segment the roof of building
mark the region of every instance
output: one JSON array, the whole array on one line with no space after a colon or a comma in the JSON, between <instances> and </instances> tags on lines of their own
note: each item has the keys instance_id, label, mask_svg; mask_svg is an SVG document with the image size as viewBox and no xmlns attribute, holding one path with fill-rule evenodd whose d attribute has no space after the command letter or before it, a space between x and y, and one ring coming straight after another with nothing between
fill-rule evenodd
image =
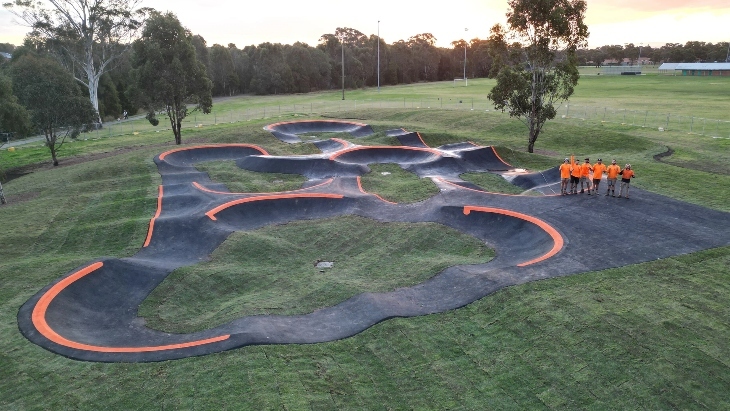
<instances>
[{"instance_id":1,"label":"roof of building","mask_svg":"<svg viewBox=\"0 0 730 411\"><path fill-rule=\"evenodd\" d=\"M730 62L723 62L719 63L663 63L659 68L659 70L730 70Z\"/></svg>"},{"instance_id":2,"label":"roof of building","mask_svg":"<svg viewBox=\"0 0 730 411\"><path fill-rule=\"evenodd\" d=\"M8 53L4 52L0 52L0 56L1 56L7 59L11 59L12 57L12 55Z\"/></svg>"}]
</instances>

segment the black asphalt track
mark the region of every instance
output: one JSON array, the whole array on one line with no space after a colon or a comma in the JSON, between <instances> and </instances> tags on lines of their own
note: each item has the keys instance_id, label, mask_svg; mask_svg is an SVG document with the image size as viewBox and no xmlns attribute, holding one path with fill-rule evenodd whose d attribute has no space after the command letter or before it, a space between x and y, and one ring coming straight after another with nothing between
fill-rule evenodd
<instances>
[{"instance_id":1,"label":"black asphalt track","mask_svg":"<svg viewBox=\"0 0 730 411\"><path fill-rule=\"evenodd\" d=\"M342 133L346 132L355 138L369 136L374 133L373 129L369 125L344 121L328 120L309 120L303 121L282 122L268 125L263 129L270 132L277 138L284 142L291 143L301 142L300 134L319 133Z\"/></svg>"},{"instance_id":2,"label":"black asphalt track","mask_svg":"<svg viewBox=\"0 0 730 411\"><path fill-rule=\"evenodd\" d=\"M602 196L508 195L489 193L458 178L465 171L498 172L522 188L550 195L559 181L556 168L537 173L521 173L502 161L492 148L465 143L429 149L419 137L402 129L403 147L364 147L337 140L319 143L322 155L274 157L254 145L227 145L187 147L163 153L154 159L162 178L156 215L151 219L148 237L139 252L131 258L102 258L89 262L42 289L19 309L18 324L24 337L46 349L73 359L108 362L142 362L167 360L207 354L255 344L317 343L349 337L389 318L424 315L459 308L504 287L542 279L627 265L730 244L730 215L633 188L630 200ZM233 232L304 219L316 219L351 214L389 222L437 222L475 236L496 249L497 256L487 264L452 266L423 283L382 293L364 293L305 315L244 317L194 334L171 334L148 328L137 314L138 306L174 269L203 261ZM300 173L311 179L298 191L262 194L231 193L194 168L195 163L223 159L236 160L239 166L254 171ZM425 178L431 178L441 190L438 195L417 204L391 204L361 190L359 176L369 171L368 164L393 161ZM307 133L321 126L315 122L281 123L274 128L289 133ZM337 126L348 129L343 121ZM356 123L351 128L364 129Z\"/></svg>"}]
</instances>

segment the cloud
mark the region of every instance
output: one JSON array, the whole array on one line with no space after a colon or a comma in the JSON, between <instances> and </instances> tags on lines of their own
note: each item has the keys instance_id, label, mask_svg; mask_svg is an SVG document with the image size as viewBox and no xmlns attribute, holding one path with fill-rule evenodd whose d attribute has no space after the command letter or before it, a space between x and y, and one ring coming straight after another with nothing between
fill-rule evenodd
<instances>
[{"instance_id":1,"label":"cloud","mask_svg":"<svg viewBox=\"0 0 730 411\"><path fill-rule=\"evenodd\" d=\"M686 0L591 0L588 4L589 12L592 7L605 8L615 8L627 10L633 10L643 12L663 12L680 9L726 9L730 8L727 0L692 0L691 2Z\"/></svg>"},{"instance_id":2,"label":"cloud","mask_svg":"<svg viewBox=\"0 0 730 411\"><path fill-rule=\"evenodd\" d=\"M591 35L589 39L589 47L596 47L611 44L639 43L650 44L654 46L660 46L666 43L678 43L683 44L689 41L701 41L715 43L728 41L726 26L730 27L730 13L720 14L709 12L689 13L672 12L648 14L644 17L634 20L622 19L602 23L588 24Z\"/></svg>"}]
</instances>

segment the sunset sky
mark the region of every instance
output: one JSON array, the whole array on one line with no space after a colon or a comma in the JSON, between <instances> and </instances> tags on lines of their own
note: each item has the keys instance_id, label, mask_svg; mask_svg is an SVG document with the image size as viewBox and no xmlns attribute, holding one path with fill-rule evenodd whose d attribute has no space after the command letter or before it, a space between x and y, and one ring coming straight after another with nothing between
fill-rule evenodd
<instances>
[{"instance_id":1,"label":"sunset sky","mask_svg":"<svg viewBox=\"0 0 730 411\"><path fill-rule=\"evenodd\" d=\"M455 0L437 3L437 7L423 1L370 0L361 2L334 0L291 1L285 0L255 3L227 0L206 2L189 0L144 0L142 5L176 13L182 23L194 33L202 35L209 45L235 43L238 47L265 42L289 44L299 41L315 46L322 34L334 32L337 27L355 28L368 35L377 33L380 19L380 36L389 44L413 35L429 32L436 37L438 46L449 47L452 41L461 39L488 38L490 26L496 23L504 23L508 6L506 0ZM668 43L684 43L688 41L722 42L730 41L730 0L589 0L586 21L590 31L589 44L591 48L609 44L643 43L658 46ZM0 42L20 44L28 29L13 22L16 18L3 8L0 11Z\"/></svg>"}]
</instances>

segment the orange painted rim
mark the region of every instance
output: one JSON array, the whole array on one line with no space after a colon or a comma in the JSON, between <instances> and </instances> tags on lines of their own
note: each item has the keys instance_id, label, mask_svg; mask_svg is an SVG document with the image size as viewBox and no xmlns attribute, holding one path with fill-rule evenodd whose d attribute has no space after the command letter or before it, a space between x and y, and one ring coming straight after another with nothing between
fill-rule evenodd
<instances>
[{"instance_id":1,"label":"orange painted rim","mask_svg":"<svg viewBox=\"0 0 730 411\"><path fill-rule=\"evenodd\" d=\"M103 262L96 262L79 270L58 282L45 293L41 297L36 304L32 313L32 322L41 335L53 342L66 347L87 351L110 353L135 353L161 351L179 349L193 347L223 341L228 339L231 335L223 335L216 337L184 343L156 346L130 347L110 347L91 345L72 341L60 335L51 328L45 318L48 307L55 297L66 288L78 280L86 276L103 267Z\"/></svg>"},{"instance_id":2,"label":"orange painted rim","mask_svg":"<svg viewBox=\"0 0 730 411\"><path fill-rule=\"evenodd\" d=\"M515 167L513 166L502 159L499 155L494 147L495 146L490 146L493 152L498 159L506 165L511 167Z\"/></svg>"},{"instance_id":3,"label":"orange painted rim","mask_svg":"<svg viewBox=\"0 0 730 411\"><path fill-rule=\"evenodd\" d=\"M196 182L193 182L192 185L199 190L202 191L214 194L229 195L273 195L277 193L241 193L223 192L210 189ZM279 193L292 193L299 192L316 188L330 184L335 178L331 178L319 184L310 187L294 190L282 192L276 192Z\"/></svg>"},{"instance_id":4,"label":"orange painted rim","mask_svg":"<svg viewBox=\"0 0 730 411\"><path fill-rule=\"evenodd\" d=\"M340 143L343 147L347 147L351 144L347 141L342 139L336 138L332 138L331 140Z\"/></svg>"},{"instance_id":5,"label":"orange painted rim","mask_svg":"<svg viewBox=\"0 0 730 411\"><path fill-rule=\"evenodd\" d=\"M369 193L364 190L361 183L361 177L357 175L357 181L359 190L364 194L368 195L372 195L379 199L380 200L387 203L396 205L399 203L393 202L392 202L383 198L379 195L374 193Z\"/></svg>"},{"instance_id":6,"label":"orange painted rim","mask_svg":"<svg viewBox=\"0 0 730 411\"><path fill-rule=\"evenodd\" d=\"M154 230L154 226L157 218L160 216L162 207L163 190L163 186L161 184L158 188L157 211L153 218L150 221L147 236L142 248L149 246L152 236Z\"/></svg>"},{"instance_id":7,"label":"orange painted rim","mask_svg":"<svg viewBox=\"0 0 730 411\"><path fill-rule=\"evenodd\" d=\"M259 196L240 199L228 202L216 207L204 214L210 218L210 219L216 221L217 219L214 215L226 209L236 205L252 202L261 201L286 199L307 198L319 198L340 199L344 198L344 195L336 194L314 193L301 193L299 194L292 194L270 195Z\"/></svg>"},{"instance_id":8,"label":"orange painted rim","mask_svg":"<svg viewBox=\"0 0 730 411\"><path fill-rule=\"evenodd\" d=\"M500 214L518 218L527 221L536 225L549 234L552 238L554 243L552 248L546 254L531 260L516 265L522 267L540 262L552 257L560 251L564 244L563 238L557 230L547 223L535 217L525 214L509 210L489 207L471 206L465 206L463 211L465 215L469 215L473 211Z\"/></svg>"},{"instance_id":9,"label":"orange painted rim","mask_svg":"<svg viewBox=\"0 0 730 411\"><path fill-rule=\"evenodd\" d=\"M254 149L258 151L265 156L270 154L262 148L254 145L248 144L212 144L208 145L200 145L180 148L167 151L159 155L159 160L164 160L166 156L178 152L192 150L210 148L223 148L227 147L240 148L250 148Z\"/></svg>"},{"instance_id":10,"label":"orange painted rim","mask_svg":"<svg viewBox=\"0 0 730 411\"><path fill-rule=\"evenodd\" d=\"M416 132L417 135L422 144L426 147L430 148L431 147L427 144L426 144L421 135L420 132Z\"/></svg>"}]
</instances>

